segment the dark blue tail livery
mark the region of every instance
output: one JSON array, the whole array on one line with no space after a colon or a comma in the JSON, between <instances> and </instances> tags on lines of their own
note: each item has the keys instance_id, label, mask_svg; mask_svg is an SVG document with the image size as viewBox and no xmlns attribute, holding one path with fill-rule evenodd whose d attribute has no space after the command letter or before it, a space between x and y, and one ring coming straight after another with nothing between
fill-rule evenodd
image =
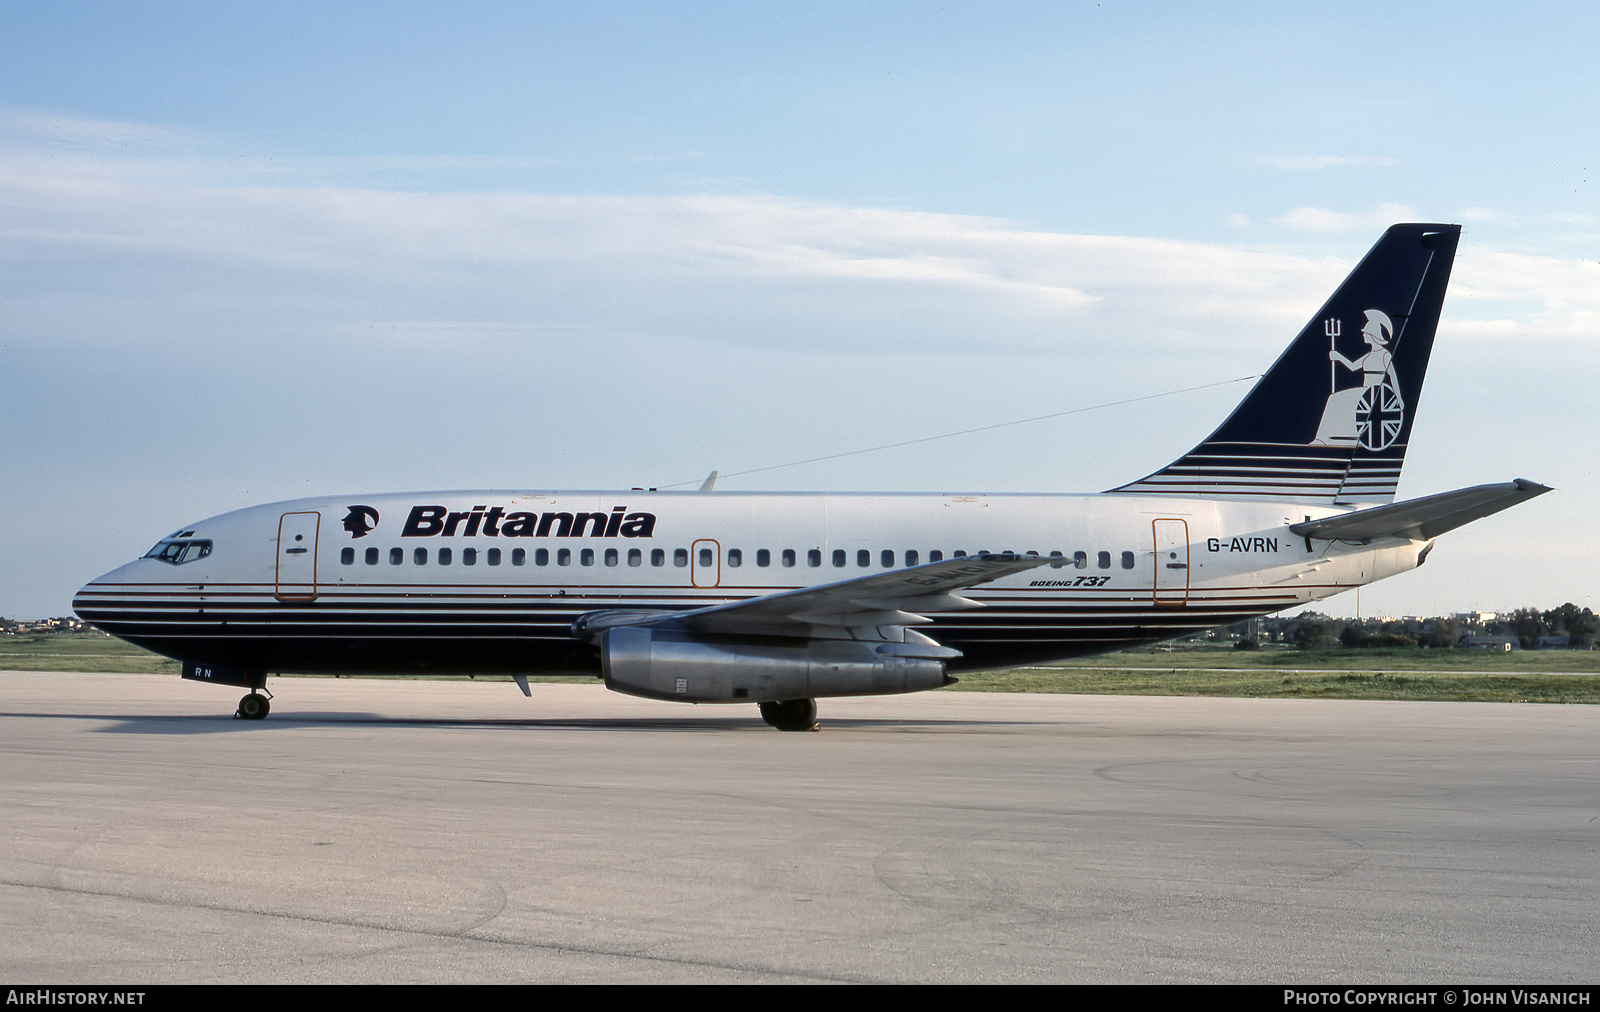
<instances>
[{"instance_id":1,"label":"dark blue tail livery","mask_svg":"<svg viewBox=\"0 0 1600 1012\"><path fill-rule=\"evenodd\" d=\"M1392 225L1223 424L1194 450L1155 474L1110 491L1192 497L1268 498L1325 503L1386 503L1393 500L1424 378L1461 228L1440 223Z\"/></svg>"}]
</instances>

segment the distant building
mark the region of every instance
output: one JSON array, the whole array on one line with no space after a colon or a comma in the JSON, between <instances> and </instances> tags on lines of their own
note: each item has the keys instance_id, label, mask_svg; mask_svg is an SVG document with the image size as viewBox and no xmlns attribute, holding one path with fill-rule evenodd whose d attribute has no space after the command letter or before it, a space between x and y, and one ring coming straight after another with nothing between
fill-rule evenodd
<instances>
[{"instance_id":1,"label":"distant building","mask_svg":"<svg viewBox=\"0 0 1600 1012\"><path fill-rule=\"evenodd\" d=\"M83 632L89 628L86 623L75 617L58 617L29 621L23 621L0 618L0 633L9 635L48 633Z\"/></svg>"},{"instance_id":2,"label":"distant building","mask_svg":"<svg viewBox=\"0 0 1600 1012\"><path fill-rule=\"evenodd\" d=\"M1503 652L1507 652L1520 649L1520 644L1518 638L1514 636L1494 635L1465 635L1458 639L1457 646L1462 648L1479 649Z\"/></svg>"}]
</instances>

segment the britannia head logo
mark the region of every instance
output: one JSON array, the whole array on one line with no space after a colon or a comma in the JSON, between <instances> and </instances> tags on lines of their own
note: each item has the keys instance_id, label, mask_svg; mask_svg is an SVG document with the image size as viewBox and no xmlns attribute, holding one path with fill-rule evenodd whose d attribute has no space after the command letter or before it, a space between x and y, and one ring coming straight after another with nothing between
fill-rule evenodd
<instances>
[{"instance_id":1,"label":"britannia head logo","mask_svg":"<svg viewBox=\"0 0 1600 1012\"><path fill-rule=\"evenodd\" d=\"M1388 348L1393 335L1393 325L1389 316L1381 310L1369 309L1365 311L1366 321L1362 333L1368 344L1374 347Z\"/></svg>"},{"instance_id":2,"label":"britannia head logo","mask_svg":"<svg viewBox=\"0 0 1600 1012\"><path fill-rule=\"evenodd\" d=\"M360 538L371 532L376 526L379 520L379 514L377 510L369 506L363 505L352 505L343 521L343 526L346 531L350 532L353 538Z\"/></svg>"}]
</instances>

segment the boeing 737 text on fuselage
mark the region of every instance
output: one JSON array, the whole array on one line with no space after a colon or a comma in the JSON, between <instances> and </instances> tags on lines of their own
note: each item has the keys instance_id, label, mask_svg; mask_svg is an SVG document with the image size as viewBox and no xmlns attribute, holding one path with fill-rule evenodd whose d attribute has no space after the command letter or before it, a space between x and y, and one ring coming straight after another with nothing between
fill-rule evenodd
<instances>
[{"instance_id":1,"label":"boeing 737 text on fuselage","mask_svg":"<svg viewBox=\"0 0 1600 1012\"><path fill-rule=\"evenodd\" d=\"M848 494L688 492L478 491L323 497L259 506L184 525L140 558L88 583L74 599L78 615L111 634L183 662L184 677L250 688L237 713L264 718L268 672L367 674L501 673L526 686L527 674L598 675L617 692L694 703L756 703L769 724L789 731L815 727L817 697L912 692L949 684L960 671L1042 663L1151 643L1310 602L1421 566L1438 535L1549 490L1522 479L1394 502L1460 230L1458 225L1406 224L1391 227L1221 426L1190 452L1154 474L1099 494Z\"/></svg>"}]
</instances>

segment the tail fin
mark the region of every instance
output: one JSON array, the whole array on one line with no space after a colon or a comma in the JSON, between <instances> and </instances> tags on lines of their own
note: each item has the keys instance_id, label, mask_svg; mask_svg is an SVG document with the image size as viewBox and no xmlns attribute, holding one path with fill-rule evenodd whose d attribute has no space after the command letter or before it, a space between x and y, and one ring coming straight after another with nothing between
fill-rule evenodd
<instances>
[{"instance_id":1,"label":"tail fin","mask_svg":"<svg viewBox=\"0 0 1600 1012\"><path fill-rule=\"evenodd\" d=\"M1197 447L1159 472L1109 491L1132 494L1291 500L1322 503L1387 503L1393 501L1460 233L1459 224L1396 224L1387 231L1223 424Z\"/></svg>"}]
</instances>

